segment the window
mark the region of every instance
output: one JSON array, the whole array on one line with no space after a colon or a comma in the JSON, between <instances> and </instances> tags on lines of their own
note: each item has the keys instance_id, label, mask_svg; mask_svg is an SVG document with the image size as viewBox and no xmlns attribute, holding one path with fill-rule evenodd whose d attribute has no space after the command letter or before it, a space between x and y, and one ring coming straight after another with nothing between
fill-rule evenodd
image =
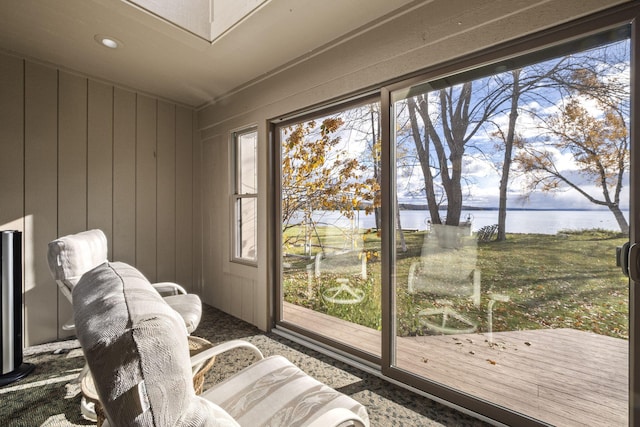
<instances>
[{"instance_id":1,"label":"window","mask_svg":"<svg viewBox=\"0 0 640 427\"><path fill-rule=\"evenodd\" d=\"M252 128L233 133L233 155L234 173L232 229L233 233L233 260L237 261L253 263L257 261L256 247L257 239L257 132L256 128Z\"/></svg>"}]
</instances>

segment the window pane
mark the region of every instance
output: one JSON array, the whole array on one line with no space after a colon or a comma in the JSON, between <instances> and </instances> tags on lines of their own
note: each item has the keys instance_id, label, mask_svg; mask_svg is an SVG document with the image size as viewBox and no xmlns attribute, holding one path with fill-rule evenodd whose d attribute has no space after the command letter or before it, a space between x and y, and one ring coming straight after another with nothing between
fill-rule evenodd
<instances>
[{"instance_id":1,"label":"window pane","mask_svg":"<svg viewBox=\"0 0 640 427\"><path fill-rule=\"evenodd\" d=\"M257 159L257 132L253 131L248 133L239 134L237 138L237 155L238 185L237 192L240 194L257 194L257 169L256 165Z\"/></svg>"},{"instance_id":2,"label":"window pane","mask_svg":"<svg viewBox=\"0 0 640 427\"><path fill-rule=\"evenodd\" d=\"M494 68L505 72L465 81L453 78L454 85L419 85L394 94L397 216L395 262L395 366L422 378L445 385L554 425L626 425L628 410L628 282L615 265L615 248L628 240L629 176L629 41L623 41L514 69Z\"/></svg>"},{"instance_id":3,"label":"window pane","mask_svg":"<svg viewBox=\"0 0 640 427\"><path fill-rule=\"evenodd\" d=\"M257 198L237 198L236 213L238 220L236 243L236 256L243 259L252 260L256 260L257 226L256 227L257 213Z\"/></svg>"},{"instance_id":4,"label":"window pane","mask_svg":"<svg viewBox=\"0 0 640 427\"><path fill-rule=\"evenodd\" d=\"M234 190L235 204L233 223L234 235L234 258L243 260L256 261L257 222L257 130L249 130L234 134L235 175L235 186Z\"/></svg>"},{"instance_id":5,"label":"window pane","mask_svg":"<svg viewBox=\"0 0 640 427\"><path fill-rule=\"evenodd\" d=\"M381 303L380 224L380 139L379 103L363 105L312 120L304 121L280 128L281 168L281 188L282 254L281 259L283 307L283 320L375 355L380 355Z\"/></svg>"}]
</instances>

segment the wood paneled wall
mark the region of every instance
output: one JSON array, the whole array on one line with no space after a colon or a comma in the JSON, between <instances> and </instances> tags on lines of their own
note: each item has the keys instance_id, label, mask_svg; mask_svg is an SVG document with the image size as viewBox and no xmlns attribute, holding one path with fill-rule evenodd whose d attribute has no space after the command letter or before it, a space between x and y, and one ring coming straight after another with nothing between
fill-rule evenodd
<instances>
[{"instance_id":1,"label":"wood paneled wall","mask_svg":"<svg viewBox=\"0 0 640 427\"><path fill-rule=\"evenodd\" d=\"M65 335L60 326L71 318L71 305L59 292L48 268L46 256L47 243L59 236L94 228L101 228L109 238L109 260L123 261L137 266L151 281L176 281L192 291L199 280L194 255L194 170L198 160L193 154L195 133L194 110L9 55L0 53L0 230L15 229L23 231L24 251L24 346L51 341Z\"/></svg>"},{"instance_id":2,"label":"wood paneled wall","mask_svg":"<svg viewBox=\"0 0 640 427\"><path fill-rule=\"evenodd\" d=\"M202 174L201 192L202 198L202 259L204 260L202 269L203 287L201 295L204 302L247 322L251 323L264 330L270 327L268 320L269 302L268 289L259 281L258 273L266 268L267 256L263 246L259 248L258 266L246 265L230 261L232 252L231 243L233 236L231 229L231 210L228 204L221 201L230 201L230 175L229 166L232 162L230 151L230 133L202 136L201 144ZM258 218L258 233L262 245L265 244L266 222ZM267 179L260 179L258 192L266 193ZM266 198L259 198L259 208L265 210ZM263 155L266 148L264 144L259 147L259 159ZM251 127L252 122L248 121L235 129ZM259 132L264 132L264 127L258 126Z\"/></svg>"}]
</instances>

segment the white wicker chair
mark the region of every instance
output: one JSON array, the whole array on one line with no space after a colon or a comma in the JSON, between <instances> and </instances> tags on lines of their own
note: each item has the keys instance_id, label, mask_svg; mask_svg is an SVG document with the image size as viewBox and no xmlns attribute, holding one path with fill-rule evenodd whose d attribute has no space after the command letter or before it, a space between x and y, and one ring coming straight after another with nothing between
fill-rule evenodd
<instances>
[{"instance_id":1,"label":"white wicker chair","mask_svg":"<svg viewBox=\"0 0 640 427\"><path fill-rule=\"evenodd\" d=\"M350 397L338 392L310 377L282 356L263 357L256 347L245 341L237 340L224 343L190 357L186 332L180 319L136 269L123 263L105 263L85 274L72 292L77 335L92 372L97 393L107 419L104 425L121 426L252 426L308 426L315 427L348 426L369 427L368 415L365 407ZM208 358L239 346L249 347L256 354L259 360L198 396L194 393L191 365L203 364Z\"/></svg>"},{"instance_id":2,"label":"white wicker chair","mask_svg":"<svg viewBox=\"0 0 640 427\"><path fill-rule=\"evenodd\" d=\"M100 229L94 229L58 238L48 244L48 262L51 273L63 295L71 302L73 289L84 273L106 262L108 257L108 247L106 235ZM166 295L164 299L182 318L189 333L193 332L197 327L201 318L202 308L200 298L194 294L188 294L184 288L174 283L168 282L153 284L154 289L158 292ZM85 418L94 421L98 421L94 406L89 397L85 395L81 401L81 412ZM73 330L75 325L72 318L61 327L65 330ZM76 381L81 382L89 373L86 365L79 375Z\"/></svg>"},{"instance_id":3,"label":"white wicker chair","mask_svg":"<svg viewBox=\"0 0 640 427\"><path fill-rule=\"evenodd\" d=\"M61 237L49 243L48 248L48 262L50 270L62 293L72 303L72 290L84 273L101 264L108 261L108 247L106 235L98 228ZM202 311L200 298L194 294L190 294L180 285L170 282L162 282L151 285L163 295L167 303L182 316L189 333L193 332L197 327L200 321ZM73 330L73 322L69 321L62 326L64 330Z\"/></svg>"}]
</instances>

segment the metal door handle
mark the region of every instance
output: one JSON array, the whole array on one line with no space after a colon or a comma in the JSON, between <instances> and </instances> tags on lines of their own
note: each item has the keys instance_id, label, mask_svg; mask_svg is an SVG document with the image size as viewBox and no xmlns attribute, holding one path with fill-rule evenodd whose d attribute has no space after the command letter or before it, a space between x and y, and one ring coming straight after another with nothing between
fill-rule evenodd
<instances>
[{"instance_id":1,"label":"metal door handle","mask_svg":"<svg viewBox=\"0 0 640 427\"><path fill-rule=\"evenodd\" d=\"M621 268L623 274L627 277L629 277L628 261L629 259L629 249L630 243L626 242L621 246L616 247L616 266Z\"/></svg>"},{"instance_id":2,"label":"metal door handle","mask_svg":"<svg viewBox=\"0 0 640 427\"><path fill-rule=\"evenodd\" d=\"M640 269L638 264L640 252L640 246L634 243L629 246L627 264L628 262L628 270L630 279L636 282L640 282Z\"/></svg>"}]
</instances>

